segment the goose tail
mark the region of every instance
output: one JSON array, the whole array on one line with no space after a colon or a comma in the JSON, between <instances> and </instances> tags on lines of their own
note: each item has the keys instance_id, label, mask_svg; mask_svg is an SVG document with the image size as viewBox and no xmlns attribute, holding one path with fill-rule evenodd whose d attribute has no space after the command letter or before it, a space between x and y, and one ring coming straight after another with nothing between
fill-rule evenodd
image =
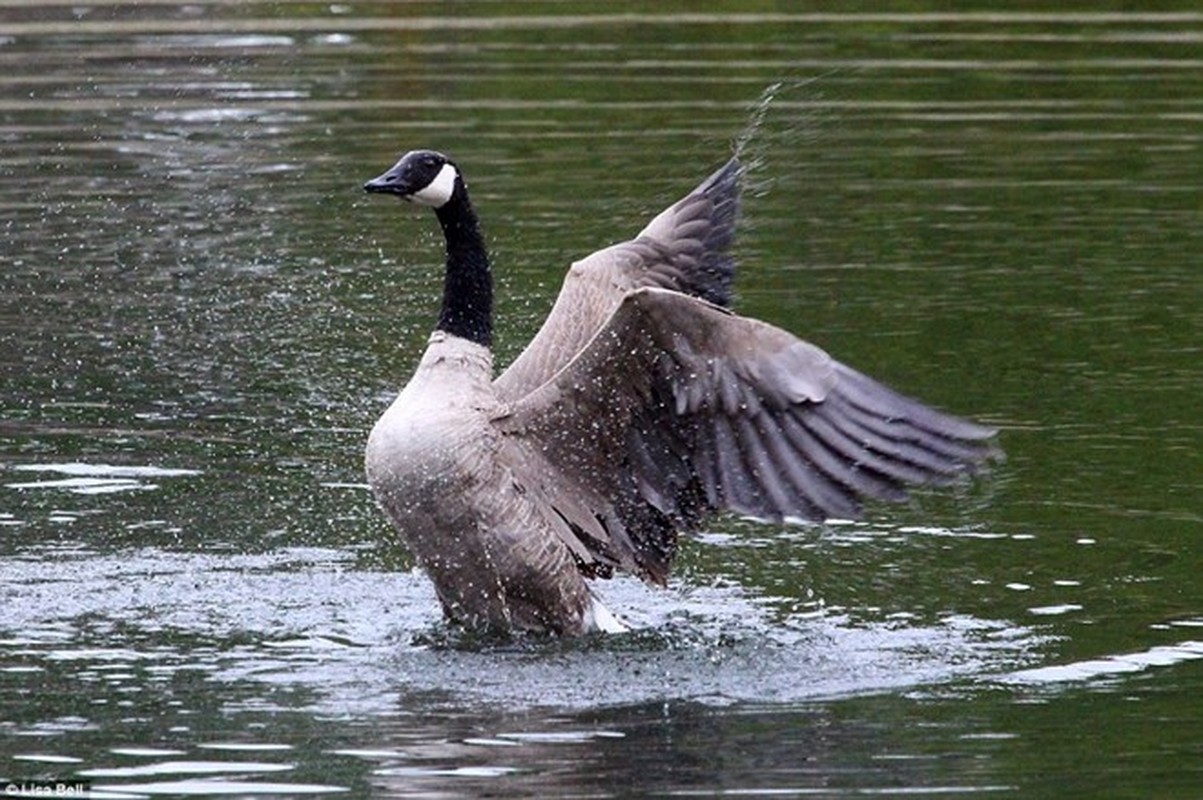
<instances>
[{"instance_id":1,"label":"goose tail","mask_svg":"<svg viewBox=\"0 0 1203 800\"><path fill-rule=\"evenodd\" d=\"M590 605L585 614L584 627L587 632L616 633L628 632L629 627L621 622L609 609L605 607L599 599L592 597Z\"/></svg>"}]
</instances>

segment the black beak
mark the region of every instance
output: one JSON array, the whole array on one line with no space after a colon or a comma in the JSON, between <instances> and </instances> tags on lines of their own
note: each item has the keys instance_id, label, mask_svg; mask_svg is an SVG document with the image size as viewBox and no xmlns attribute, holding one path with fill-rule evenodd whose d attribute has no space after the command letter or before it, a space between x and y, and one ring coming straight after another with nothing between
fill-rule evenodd
<instances>
[{"instance_id":1,"label":"black beak","mask_svg":"<svg viewBox=\"0 0 1203 800\"><path fill-rule=\"evenodd\" d=\"M409 194L408 188L399 171L394 168L371 180L364 184L363 189L369 193L384 193L393 194L404 197Z\"/></svg>"}]
</instances>

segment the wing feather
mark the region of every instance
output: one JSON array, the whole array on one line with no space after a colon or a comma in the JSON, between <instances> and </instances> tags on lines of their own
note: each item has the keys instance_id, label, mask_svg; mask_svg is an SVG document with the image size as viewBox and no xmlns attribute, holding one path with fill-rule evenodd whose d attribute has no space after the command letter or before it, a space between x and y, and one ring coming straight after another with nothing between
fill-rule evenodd
<instances>
[{"instance_id":1,"label":"wing feather","mask_svg":"<svg viewBox=\"0 0 1203 800\"><path fill-rule=\"evenodd\" d=\"M824 510L812 500L805 487L811 483L816 467L808 461L800 458L796 450L792 449L784 436L779 429L776 435L765 437L765 445L789 492L787 496L788 502L780 507L779 514L782 519L789 517L806 520L822 519L825 515Z\"/></svg>"},{"instance_id":2,"label":"wing feather","mask_svg":"<svg viewBox=\"0 0 1203 800\"><path fill-rule=\"evenodd\" d=\"M629 291L642 287L656 287L678 291L722 305L729 304L736 263L728 253L737 222L743 166L734 157L681 200L659 214L632 240L605 248L573 264L549 315L528 346L495 381L495 388L502 399L516 399L537 388L576 356L608 319Z\"/></svg>"},{"instance_id":3,"label":"wing feather","mask_svg":"<svg viewBox=\"0 0 1203 800\"><path fill-rule=\"evenodd\" d=\"M592 531L585 549L596 553L601 566L618 565L662 582L674 555L678 533L695 530L709 514L725 509L768 519L856 518L865 499L905 500L908 486L945 483L977 471L996 454L991 429L932 409L832 360L826 353L780 329L675 291L644 287L627 293L585 347L542 385L512 403L496 423L502 432L530 448L553 473L558 494L573 498L574 507L557 508L571 528Z\"/></svg>"}]
</instances>

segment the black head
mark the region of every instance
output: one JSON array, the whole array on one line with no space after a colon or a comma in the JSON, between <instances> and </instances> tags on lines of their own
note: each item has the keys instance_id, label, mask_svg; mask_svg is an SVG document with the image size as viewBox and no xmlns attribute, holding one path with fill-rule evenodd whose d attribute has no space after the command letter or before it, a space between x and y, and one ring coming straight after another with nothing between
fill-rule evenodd
<instances>
[{"instance_id":1,"label":"black head","mask_svg":"<svg viewBox=\"0 0 1203 800\"><path fill-rule=\"evenodd\" d=\"M363 185L366 192L393 194L403 199L439 209L450 200L461 182L458 169L447 157L437 152L428 150L415 150L406 154L389 170Z\"/></svg>"}]
</instances>

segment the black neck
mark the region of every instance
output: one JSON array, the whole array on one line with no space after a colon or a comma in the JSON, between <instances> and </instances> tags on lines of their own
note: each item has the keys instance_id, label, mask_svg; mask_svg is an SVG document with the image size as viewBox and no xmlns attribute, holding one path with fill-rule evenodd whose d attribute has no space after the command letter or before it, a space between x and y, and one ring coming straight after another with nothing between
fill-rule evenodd
<instances>
[{"instance_id":1,"label":"black neck","mask_svg":"<svg viewBox=\"0 0 1203 800\"><path fill-rule=\"evenodd\" d=\"M492 301L493 289L489 258L477 217L461 183L456 189L451 199L436 211L446 239L446 267L443 299L437 329L490 348L492 341Z\"/></svg>"}]
</instances>

